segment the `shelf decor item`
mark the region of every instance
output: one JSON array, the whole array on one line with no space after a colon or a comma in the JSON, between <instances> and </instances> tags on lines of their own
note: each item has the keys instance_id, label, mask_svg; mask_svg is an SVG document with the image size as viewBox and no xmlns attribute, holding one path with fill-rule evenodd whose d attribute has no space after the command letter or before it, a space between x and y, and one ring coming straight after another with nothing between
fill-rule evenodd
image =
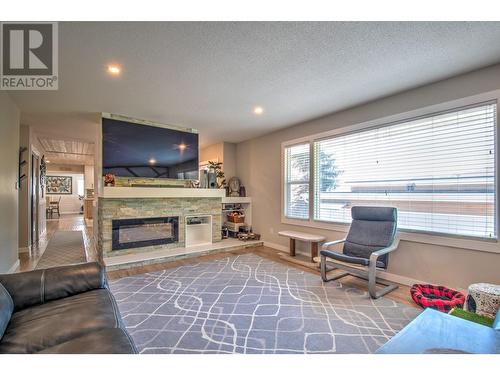
<instances>
[{"instance_id":1,"label":"shelf decor item","mask_svg":"<svg viewBox=\"0 0 500 375\"><path fill-rule=\"evenodd\" d=\"M233 212L226 215L229 222L236 223L244 223L245 221L245 215L241 213L237 212Z\"/></svg>"},{"instance_id":2,"label":"shelf decor item","mask_svg":"<svg viewBox=\"0 0 500 375\"><path fill-rule=\"evenodd\" d=\"M109 173L104 176L104 182L105 186L115 186L115 176L113 174Z\"/></svg>"},{"instance_id":3,"label":"shelf decor item","mask_svg":"<svg viewBox=\"0 0 500 375\"><path fill-rule=\"evenodd\" d=\"M225 188L226 184L225 175L222 169L223 162L209 161L208 160L209 188ZM213 177L211 178L210 174L213 174Z\"/></svg>"},{"instance_id":4,"label":"shelf decor item","mask_svg":"<svg viewBox=\"0 0 500 375\"><path fill-rule=\"evenodd\" d=\"M487 283L476 283L470 285L468 288L467 304L466 305L468 311L473 312L479 315L488 317L494 319L500 306L500 285L498 285Z\"/></svg>"},{"instance_id":5,"label":"shelf decor item","mask_svg":"<svg viewBox=\"0 0 500 375\"><path fill-rule=\"evenodd\" d=\"M53 194L62 195L60 194L68 195L72 195L72 176L46 176L47 184L46 190L47 194Z\"/></svg>"},{"instance_id":6,"label":"shelf decor item","mask_svg":"<svg viewBox=\"0 0 500 375\"><path fill-rule=\"evenodd\" d=\"M229 188L229 194L227 194L231 197L239 197L240 195L240 189L241 185L240 181L238 177L231 177L228 184Z\"/></svg>"},{"instance_id":7,"label":"shelf decor item","mask_svg":"<svg viewBox=\"0 0 500 375\"><path fill-rule=\"evenodd\" d=\"M239 196L242 197L246 197L246 190L245 186L241 185L239 191Z\"/></svg>"},{"instance_id":8,"label":"shelf decor item","mask_svg":"<svg viewBox=\"0 0 500 375\"><path fill-rule=\"evenodd\" d=\"M40 184L42 196L43 199L44 195L46 182L46 175L47 167L46 165L45 156L42 156L39 168L40 170Z\"/></svg>"}]
</instances>

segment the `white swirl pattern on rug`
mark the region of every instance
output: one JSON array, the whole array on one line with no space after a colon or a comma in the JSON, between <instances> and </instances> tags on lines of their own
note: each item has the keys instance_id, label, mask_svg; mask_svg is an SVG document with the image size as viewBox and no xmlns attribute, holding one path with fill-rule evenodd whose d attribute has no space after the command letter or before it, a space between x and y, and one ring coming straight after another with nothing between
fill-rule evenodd
<instances>
[{"instance_id":1,"label":"white swirl pattern on rug","mask_svg":"<svg viewBox=\"0 0 500 375\"><path fill-rule=\"evenodd\" d=\"M110 287L116 298L126 326L141 353L372 353L419 314L419 310L384 298L372 301L364 291L354 288L348 288L335 281L323 284L319 276L286 266L252 254L246 254L164 270L110 281Z\"/></svg>"}]
</instances>

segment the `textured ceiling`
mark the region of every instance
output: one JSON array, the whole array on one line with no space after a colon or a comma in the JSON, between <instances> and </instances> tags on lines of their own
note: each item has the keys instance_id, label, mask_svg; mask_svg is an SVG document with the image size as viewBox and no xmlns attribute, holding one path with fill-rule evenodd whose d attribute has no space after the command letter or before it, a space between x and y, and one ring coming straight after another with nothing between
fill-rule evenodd
<instances>
[{"instance_id":1,"label":"textured ceiling","mask_svg":"<svg viewBox=\"0 0 500 375\"><path fill-rule=\"evenodd\" d=\"M384 96L496 63L500 61L500 23L428 22L391 23L387 22L268 23L156 23L91 22L87 23L59 23L60 89L54 92L11 92L12 96L21 108L23 122L38 127L46 133L56 128L58 133L91 139L97 112L108 112L199 129L203 145L221 141L237 142ZM117 79L107 76L105 68L110 61L123 64L123 75ZM260 118L251 113L254 105L263 105L265 112Z\"/></svg>"}]
</instances>

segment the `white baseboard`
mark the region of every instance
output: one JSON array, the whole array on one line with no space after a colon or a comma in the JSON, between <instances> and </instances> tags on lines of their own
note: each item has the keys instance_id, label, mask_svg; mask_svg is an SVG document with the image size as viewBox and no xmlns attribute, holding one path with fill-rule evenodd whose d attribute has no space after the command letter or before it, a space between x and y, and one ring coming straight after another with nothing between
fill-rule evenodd
<instances>
[{"instance_id":1,"label":"white baseboard","mask_svg":"<svg viewBox=\"0 0 500 375\"><path fill-rule=\"evenodd\" d=\"M18 252L21 253L29 253L31 250L31 245L30 245L26 247L19 247Z\"/></svg>"},{"instance_id":2,"label":"white baseboard","mask_svg":"<svg viewBox=\"0 0 500 375\"><path fill-rule=\"evenodd\" d=\"M432 283L396 274L390 273L386 271L377 271L377 276L384 280L397 283L402 285L411 286L414 284L432 284ZM268 247L288 253L289 251L289 247L270 242L264 241L264 246ZM466 291L457 287L456 289L463 293L466 293Z\"/></svg>"},{"instance_id":3,"label":"white baseboard","mask_svg":"<svg viewBox=\"0 0 500 375\"><path fill-rule=\"evenodd\" d=\"M13 273L19 268L20 264L20 260L18 258L15 263L13 265L8 271L7 273Z\"/></svg>"}]
</instances>

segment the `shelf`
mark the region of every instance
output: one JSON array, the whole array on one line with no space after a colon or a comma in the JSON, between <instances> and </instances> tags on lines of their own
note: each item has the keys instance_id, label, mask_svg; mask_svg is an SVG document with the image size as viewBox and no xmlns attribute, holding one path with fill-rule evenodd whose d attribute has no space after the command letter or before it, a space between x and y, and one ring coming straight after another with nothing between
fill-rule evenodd
<instances>
[{"instance_id":1,"label":"shelf","mask_svg":"<svg viewBox=\"0 0 500 375\"><path fill-rule=\"evenodd\" d=\"M225 189L209 189L187 188L166 188L144 187L104 187L103 191L102 198L124 198L128 199L139 198L221 198L225 196Z\"/></svg>"},{"instance_id":2,"label":"shelf","mask_svg":"<svg viewBox=\"0 0 500 375\"><path fill-rule=\"evenodd\" d=\"M246 203L250 203L252 202L251 197L223 197L222 199L222 203L225 204L229 204Z\"/></svg>"}]
</instances>

